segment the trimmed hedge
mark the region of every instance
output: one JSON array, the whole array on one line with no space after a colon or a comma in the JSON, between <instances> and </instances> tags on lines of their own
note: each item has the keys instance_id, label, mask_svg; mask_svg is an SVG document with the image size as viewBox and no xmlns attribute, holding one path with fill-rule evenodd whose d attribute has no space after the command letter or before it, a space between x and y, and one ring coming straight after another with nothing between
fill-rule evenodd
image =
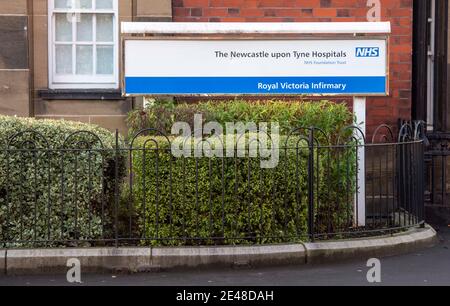
<instances>
[{"instance_id":1,"label":"trimmed hedge","mask_svg":"<svg viewBox=\"0 0 450 306\"><path fill-rule=\"evenodd\" d=\"M192 129L194 114L202 114L204 122L215 121L223 125L228 122L278 122L280 126L280 133L287 135L293 128L314 126L321 129L330 136L333 142L338 131L349 125L353 124L353 117L346 104L327 101L304 102L294 101L255 101L233 100L229 101L217 101L203 102L196 104L175 104L169 101L156 102L143 110L137 110L129 113L127 121L131 136L143 129L150 128L155 128L169 135L174 122L188 122Z\"/></svg>"},{"instance_id":2,"label":"trimmed hedge","mask_svg":"<svg viewBox=\"0 0 450 306\"><path fill-rule=\"evenodd\" d=\"M18 242L14 245L27 245L26 241L92 240L109 237L111 229L112 198L114 189L114 176L115 158L114 154L115 136L105 129L95 126L76 122L45 120L0 116L0 241ZM119 174L122 178L125 173L122 157Z\"/></svg>"},{"instance_id":3,"label":"trimmed hedge","mask_svg":"<svg viewBox=\"0 0 450 306\"><path fill-rule=\"evenodd\" d=\"M138 138L135 144L136 149L133 153L133 191L132 195L134 211L133 219L137 220L137 237L143 237L142 244L150 243L157 245L236 244L255 244L304 241L308 239L307 231L308 213L308 180L307 166L309 151L306 143L302 143L298 137L289 137L287 150L284 146L287 137L281 138L280 163L275 169L260 169L260 158L176 158L172 156L167 138L147 136ZM317 233L331 233L338 229L351 227L353 211L353 196L355 189L355 151L350 149L316 149L314 153L315 159L315 225Z\"/></svg>"},{"instance_id":4,"label":"trimmed hedge","mask_svg":"<svg viewBox=\"0 0 450 306\"><path fill-rule=\"evenodd\" d=\"M307 239L308 176L307 169L308 149L302 146L297 137L293 136L289 139L288 150L281 149L279 166L274 169L260 169L259 158L175 158L171 155L167 141L164 137L139 137L134 144L132 175L134 180L132 198L134 210L132 218L136 221L135 236L145 238L141 242L159 245L240 244L290 242ZM345 104L336 104L328 101L312 102L255 101L234 100L193 104L156 103L144 110L132 112L128 119L131 135L144 128L155 128L170 135L172 123L179 121L188 122L193 127L193 114L202 114L204 122L215 121L224 125L228 122L279 122L281 135L280 145L283 146L287 136L294 128L315 126L328 134L330 143L336 143L339 133L353 123L353 116ZM351 226L353 211L353 196L355 189L356 155L353 149L315 149L315 220L316 233L330 233ZM323 145L329 143L321 133L316 133L317 140Z\"/></svg>"}]
</instances>

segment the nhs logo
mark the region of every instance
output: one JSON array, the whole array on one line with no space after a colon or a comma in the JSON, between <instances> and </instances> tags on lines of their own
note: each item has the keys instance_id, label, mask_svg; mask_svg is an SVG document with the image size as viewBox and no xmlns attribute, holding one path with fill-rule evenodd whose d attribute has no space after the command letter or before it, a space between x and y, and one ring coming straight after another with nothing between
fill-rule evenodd
<instances>
[{"instance_id":1,"label":"nhs logo","mask_svg":"<svg viewBox=\"0 0 450 306\"><path fill-rule=\"evenodd\" d=\"M377 47L357 47L356 50L356 57L379 57L380 55L380 49Z\"/></svg>"}]
</instances>

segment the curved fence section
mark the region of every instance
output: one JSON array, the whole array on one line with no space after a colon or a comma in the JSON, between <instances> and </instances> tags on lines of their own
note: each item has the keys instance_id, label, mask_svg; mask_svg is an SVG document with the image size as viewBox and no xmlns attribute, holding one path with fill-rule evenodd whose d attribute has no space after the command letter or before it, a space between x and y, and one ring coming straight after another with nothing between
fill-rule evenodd
<instances>
[{"instance_id":1,"label":"curved fence section","mask_svg":"<svg viewBox=\"0 0 450 306\"><path fill-rule=\"evenodd\" d=\"M90 132L81 131L68 136L61 147L52 147L51 142L32 131L10 136L8 144L0 148L0 247L45 247L147 245L220 245L280 243L357 237L393 233L424 224L424 144L418 126L403 125L396 134L388 125L381 125L369 139L356 127L349 127L336 135L328 135L315 127L300 127L283 136L267 133L246 133L230 138L226 135L215 136L197 135L175 138L154 129L142 130L124 146L116 132L116 147L105 147L100 138Z\"/></svg>"}]
</instances>

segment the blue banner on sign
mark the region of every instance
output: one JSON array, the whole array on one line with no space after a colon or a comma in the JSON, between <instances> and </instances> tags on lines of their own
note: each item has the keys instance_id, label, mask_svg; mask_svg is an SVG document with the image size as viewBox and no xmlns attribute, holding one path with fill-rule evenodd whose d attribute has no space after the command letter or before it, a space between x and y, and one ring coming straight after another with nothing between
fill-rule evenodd
<instances>
[{"instance_id":1,"label":"blue banner on sign","mask_svg":"<svg viewBox=\"0 0 450 306\"><path fill-rule=\"evenodd\" d=\"M240 94L331 94L356 95L386 94L386 77L125 77L125 92L128 94L140 94L144 95L161 94Z\"/></svg>"}]
</instances>

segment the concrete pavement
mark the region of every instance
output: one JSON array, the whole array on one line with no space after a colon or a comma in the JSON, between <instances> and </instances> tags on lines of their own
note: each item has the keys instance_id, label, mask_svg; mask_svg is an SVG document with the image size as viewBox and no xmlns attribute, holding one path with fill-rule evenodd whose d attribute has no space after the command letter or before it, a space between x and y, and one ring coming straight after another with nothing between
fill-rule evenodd
<instances>
[{"instance_id":1,"label":"concrete pavement","mask_svg":"<svg viewBox=\"0 0 450 306\"><path fill-rule=\"evenodd\" d=\"M367 282L366 275L369 269L366 265L368 258L360 258L360 259L344 263L335 264L290 266L271 268L250 269L246 268L223 269L217 270L198 270L125 275L101 274L82 274L82 285L113 286L129 285L144 286L190 286L194 285L207 286L271 286L348 285L371 285ZM407 255L381 258L381 267L382 285L450 285L450 229L445 228L438 232L440 241L435 247L412 253ZM34 276L26 277L0 276L0 285L26 285L31 286L38 285L43 286L68 285L65 275L54 275L52 276Z\"/></svg>"}]
</instances>

